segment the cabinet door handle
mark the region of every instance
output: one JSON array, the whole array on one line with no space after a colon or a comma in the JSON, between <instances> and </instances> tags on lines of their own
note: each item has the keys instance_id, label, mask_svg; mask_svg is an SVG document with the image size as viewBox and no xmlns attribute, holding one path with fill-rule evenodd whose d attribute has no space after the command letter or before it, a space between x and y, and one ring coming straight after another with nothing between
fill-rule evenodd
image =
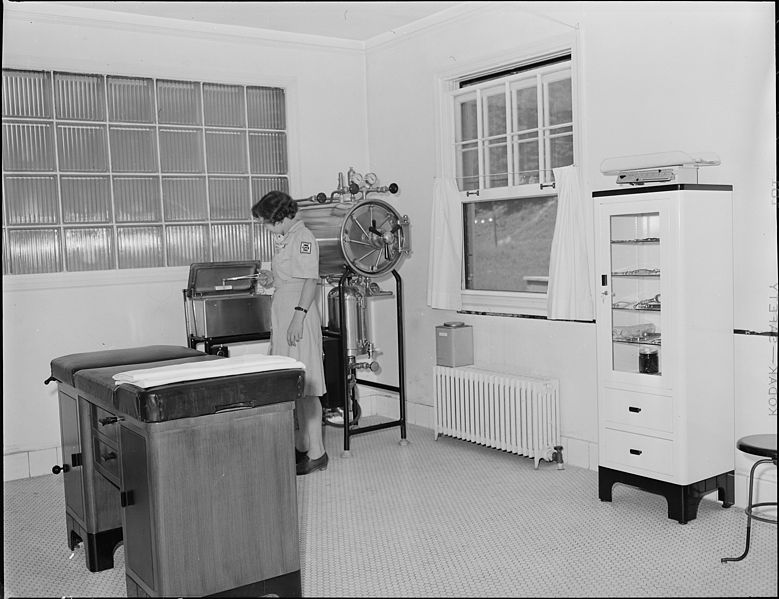
<instances>
[{"instance_id":1,"label":"cabinet door handle","mask_svg":"<svg viewBox=\"0 0 779 599\"><path fill-rule=\"evenodd\" d=\"M103 462L106 462L117 458L117 456L115 452L109 452L105 454L100 455Z\"/></svg>"},{"instance_id":2,"label":"cabinet door handle","mask_svg":"<svg viewBox=\"0 0 779 599\"><path fill-rule=\"evenodd\" d=\"M631 448L629 451L631 455L640 455L642 454L642 450L634 449Z\"/></svg>"},{"instance_id":3,"label":"cabinet door handle","mask_svg":"<svg viewBox=\"0 0 779 599\"><path fill-rule=\"evenodd\" d=\"M629 406L629 411L635 413L640 413L641 411L641 407Z\"/></svg>"},{"instance_id":4,"label":"cabinet door handle","mask_svg":"<svg viewBox=\"0 0 779 599\"><path fill-rule=\"evenodd\" d=\"M104 426L110 425L122 420L124 419L119 417L113 416L109 417L100 418L99 420L98 420L101 425Z\"/></svg>"}]
</instances>

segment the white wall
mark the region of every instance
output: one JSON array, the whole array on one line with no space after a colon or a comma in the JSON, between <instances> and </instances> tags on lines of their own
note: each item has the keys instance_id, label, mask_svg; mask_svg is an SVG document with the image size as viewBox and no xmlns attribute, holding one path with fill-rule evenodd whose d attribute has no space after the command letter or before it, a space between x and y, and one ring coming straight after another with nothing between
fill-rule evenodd
<instances>
[{"instance_id":1,"label":"white wall","mask_svg":"<svg viewBox=\"0 0 779 599\"><path fill-rule=\"evenodd\" d=\"M476 362L558 377L561 386L563 432L568 463L596 468L597 419L595 325L458 314L427 308L426 297L430 204L436 167L436 78L460 65L483 64L489 57L517 52L551 36L572 35L578 40L581 61L580 118L582 141L581 166L587 191L614 187L614 180L600 175L599 164L606 157L668 150L717 151L723 164L701 172L701 182L733 184L736 275L736 327L755 330L768 330L769 283L776 283L775 151L774 9L771 3L692 3L488 2L473 12L369 48L366 52L236 38L140 31L130 26L63 25L45 18L9 23L5 15L3 66L61 68L250 82L270 78L292 86L296 192L304 196L334 188L336 173L354 165L359 172L375 171L385 184L395 180L402 188L391 204L411 218L413 254L398 268L404 283L408 421L432 427L432 367L435 361L434 327L448 320L463 320L474 326ZM179 275L156 285L152 300L134 283L101 289L7 292L4 280L4 320L22 323L4 331L4 451L57 446L57 409L51 391L41 386L51 358L74 351L151 343L183 343L184 330L180 293L186 277ZM766 369L761 367L738 373L736 395L739 402L766 401ZM377 342L386 351L384 379L395 385L393 319L375 318ZM743 434L776 425L760 404ZM753 359L739 342L736 365L769 359L762 345ZM90 320L113 300L120 303L98 329ZM54 301L66 321L40 316ZM129 312L140 326L131 336L128 332ZM392 315L392 302L383 302L380 312ZM391 277L381 286L394 289Z\"/></svg>"},{"instance_id":2,"label":"white wall","mask_svg":"<svg viewBox=\"0 0 779 599\"><path fill-rule=\"evenodd\" d=\"M291 190L295 198L337 188L337 174L352 165L362 169L367 161L364 51L330 45L302 37L294 43L259 39L239 29L228 29L225 35L202 29L171 29L165 20L133 19L120 22L103 21L95 11L68 11L31 3L25 7L3 6L3 67L64 70L281 86L288 88ZM49 471L59 445L58 410L54 385L44 386L51 359L76 352L154 344L187 345L181 288L186 287L188 268L3 277L3 447L6 478Z\"/></svg>"},{"instance_id":3,"label":"white wall","mask_svg":"<svg viewBox=\"0 0 779 599\"><path fill-rule=\"evenodd\" d=\"M615 187L614 179L602 176L598 167L605 157L671 150L718 152L723 165L701 170L700 182L734 185L735 327L762 331L769 330L770 283L776 284L775 150L774 10L769 3L634 3L597 2L501 3L481 7L470 15L368 50L368 99L371 169L388 173L402 182L398 209L411 217L414 252L401 269L407 289L406 328L414 337L407 347L409 401L416 406L432 406L432 367L435 362L434 326L448 320L462 320L474 326L475 362L499 364L508 369L556 376L561 382L562 424L568 461L596 468L597 418L595 342L595 325L458 314L427 308L425 292L428 278L430 203L436 171L436 79L462 65L483 65L493 56L518 55L543 39L574 34L579 46L581 165L587 192ZM768 353L763 352L753 358L760 361L759 374L737 376L736 402L760 402L750 427L736 432L742 434L775 430L776 420L766 410ZM432 410L412 409L427 425L431 426ZM744 344L737 342L738 364L744 364Z\"/></svg>"}]
</instances>

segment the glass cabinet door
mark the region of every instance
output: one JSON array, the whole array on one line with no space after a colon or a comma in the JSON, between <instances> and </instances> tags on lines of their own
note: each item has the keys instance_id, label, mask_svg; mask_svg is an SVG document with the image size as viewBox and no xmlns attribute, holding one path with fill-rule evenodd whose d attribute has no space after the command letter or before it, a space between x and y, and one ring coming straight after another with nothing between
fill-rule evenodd
<instances>
[{"instance_id":1,"label":"glass cabinet door","mask_svg":"<svg viewBox=\"0 0 779 599\"><path fill-rule=\"evenodd\" d=\"M643 212L627 214L610 214L609 233L608 267L610 279L611 321L611 367L614 371L639 374L649 377L661 376L663 369L662 334L661 259L660 212Z\"/></svg>"}]
</instances>

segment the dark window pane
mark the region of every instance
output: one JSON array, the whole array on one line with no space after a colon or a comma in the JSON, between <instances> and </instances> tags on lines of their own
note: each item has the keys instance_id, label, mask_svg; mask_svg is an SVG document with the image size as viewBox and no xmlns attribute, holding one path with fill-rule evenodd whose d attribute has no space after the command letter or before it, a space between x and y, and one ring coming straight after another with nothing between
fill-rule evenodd
<instances>
[{"instance_id":1,"label":"dark window pane","mask_svg":"<svg viewBox=\"0 0 779 599\"><path fill-rule=\"evenodd\" d=\"M456 141L467 141L477 139L478 135L477 107L476 100L474 99L460 103L460 118L458 124L458 133L456 137Z\"/></svg>"},{"instance_id":2,"label":"dark window pane","mask_svg":"<svg viewBox=\"0 0 779 599\"><path fill-rule=\"evenodd\" d=\"M572 122L573 118L572 107L572 99L571 80L570 78L559 81L555 81L548 84L549 104L549 112L548 117L549 121L549 125L553 125Z\"/></svg>"},{"instance_id":3,"label":"dark window pane","mask_svg":"<svg viewBox=\"0 0 779 599\"><path fill-rule=\"evenodd\" d=\"M485 97L484 102L486 103L485 128L485 137L505 134L507 130L506 111L505 94L502 89L499 93L490 95Z\"/></svg>"},{"instance_id":4,"label":"dark window pane","mask_svg":"<svg viewBox=\"0 0 779 599\"><path fill-rule=\"evenodd\" d=\"M545 288L536 284L538 277L548 277L551 245L556 217L557 199L553 196L492 201L463 203L464 230L465 288L472 290L520 292L546 292Z\"/></svg>"},{"instance_id":5,"label":"dark window pane","mask_svg":"<svg viewBox=\"0 0 779 599\"><path fill-rule=\"evenodd\" d=\"M516 131L524 131L538 128L538 104L536 86L515 90L516 102Z\"/></svg>"}]
</instances>

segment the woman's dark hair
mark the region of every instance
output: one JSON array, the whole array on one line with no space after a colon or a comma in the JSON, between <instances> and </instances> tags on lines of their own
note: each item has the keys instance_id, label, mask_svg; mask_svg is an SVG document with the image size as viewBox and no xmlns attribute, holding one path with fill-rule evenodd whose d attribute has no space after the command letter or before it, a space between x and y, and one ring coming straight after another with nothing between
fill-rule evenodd
<instances>
[{"instance_id":1,"label":"woman's dark hair","mask_svg":"<svg viewBox=\"0 0 779 599\"><path fill-rule=\"evenodd\" d=\"M272 224L280 222L286 217L294 218L297 213L298 207L296 202L287 193L280 191L271 191L264 195L251 209L252 215L256 218L261 219L265 222Z\"/></svg>"}]
</instances>

